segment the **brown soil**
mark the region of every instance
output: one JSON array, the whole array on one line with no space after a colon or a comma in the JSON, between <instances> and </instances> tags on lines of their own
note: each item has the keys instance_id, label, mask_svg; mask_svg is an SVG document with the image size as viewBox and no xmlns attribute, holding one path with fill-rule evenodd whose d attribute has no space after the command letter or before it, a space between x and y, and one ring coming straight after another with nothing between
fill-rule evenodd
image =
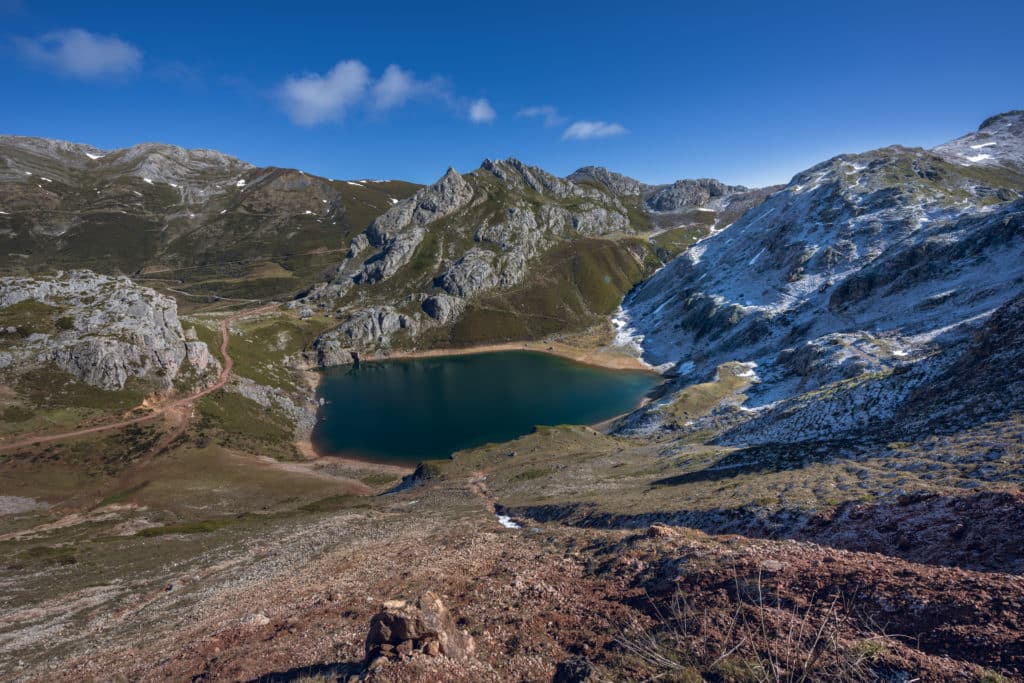
<instances>
[{"instance_id":1,"label":"brown soil","mask_svg":"<svg viewBox=\"0 0 1024 683\"><path fill-rule=\"evenodd\" d=\"M562 342L524 341L474 346L461 348L397 351L384 355L361 358L361 362L372 362L378 360L466 355L507 351L531 351L551 354L585 364L608 369L627 370L642 370L651 371L651 367L640 359L624 352L610 347L590 348L581 348Z\"/></svg>"}]
</instances>

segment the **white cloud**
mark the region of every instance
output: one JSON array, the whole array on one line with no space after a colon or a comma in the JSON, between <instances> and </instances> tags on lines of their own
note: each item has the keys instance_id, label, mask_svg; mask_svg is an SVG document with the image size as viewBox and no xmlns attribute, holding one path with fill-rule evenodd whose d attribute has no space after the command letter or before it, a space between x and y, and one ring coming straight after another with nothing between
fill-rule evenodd
<instances>
[{"instance_id":1,"label":"white cloud","mask_svg":"<svg viewBox=\"0 0 1024 683\"><path fill-rule=\"evenodd\" d=\"M417 80L413 73L393 64L388 66L383 75L372 87L373 106L379 109L388 109L403 105L411 99L423 97L437 97L445 100L450 97L446 81L438 77L427 80Z\"/></svg>"},{"instance_id":2,"label":"white cloud","mask_svg":"<svg viewBox=\"0 0 1024 683\"><path fill-rule=\"evenodd\" d=\"M472 122L477 123L491 123L496 117L496 112L486 99L480 98L471 103L469 109L469 117Z\"/></svg>"},{"instance_id":3,"label":"white cloud","mask_svg":"<svg viewBox=\"0 0 1024 683\"><path fill-rule=\"evenodd\" d=\"M560 116L556 107L549 105L544 105L540 106L535 106L524 108L517 113L517 117L530 118L539 118L543 119L544 126L549 128L557 126L564 122L564 117Z\"/></svg>"},{"instance_id":4,"label":"white cloud","mask_svg":"<svg viewBox=\"0 0 1024 683\"><path fill-rule=\"evenodd\" d=\"M576 121L569 126L564 132L562 136L562 140L583 140L621 135L628 132L623 126L617 123L611 123L600 121Z\"/></svg>"},{"instance_id":5,"label":"white cloud","mask_svg":"<svg viewBox=\"0 0 1024 683\"><path fill-rule=\"evenodd\" d=\"M330 121L341 121L352 108L360 107L371 110L384 111L404 106L413 100L433 100L476 123L488 123L496 119L496 112L486 99L471 100L456 95L448 81L438 76L423 80L418 79L413 72L394 64L389 65L378 79L372 78L366 65L358 60L339 61L327 74L309 74L289 77L278 87L277 94L283 107L293 122L299 125L310 126Z\"/></svg>"},{"instance_id":6,"label":"white cloud","mask_svg":"<svg viewBox=\"0 0 1024 683\"><path fill-rule=\"evenodd\" d=\"M331 120L339 120L343 118L346 110L364 97L370 79L367 67L357 60L340 61L323 76L316 74L287 78L279 90L283 104L291 119L297 124L307 126Z\"/></svg>"},{"instance_id":7,"label":"white cloud","mask_svg":"<svg viewBox=\"0 0 1024 683\"><path fill-rule=\"evenodd\" d=\"M137 47L114 36L103 36L77 28L47 33L36 39L15 38L16 46L25 58L67 75L86 79L123 76L137 72L141 68L142 52Z\"/></svg>"}]
</instances>

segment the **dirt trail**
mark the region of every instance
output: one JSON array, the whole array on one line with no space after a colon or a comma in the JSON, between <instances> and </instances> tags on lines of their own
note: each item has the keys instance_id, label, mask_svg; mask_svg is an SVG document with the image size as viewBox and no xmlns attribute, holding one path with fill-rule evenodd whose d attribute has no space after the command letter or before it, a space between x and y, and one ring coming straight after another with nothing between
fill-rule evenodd
<instances>
[{"instance_id":1,"label":"dirt trail","mask_svg":"<svg viewBox=\"0 0 1024 683\"><path fill-rule=\"evenodd\" d=\"M221 337L220 353L223 360L223 366L217 380L210 386L195 393L155 406L151 412L138 417L79 429L61 433L23 438L9 443L0 443L0 452L22 448L32 445L57 441L84 435L120 429L130 426L152 421L172 411L181 411L189 417L196 401L224 387L229 379L234 365L234 360L229 352L230 333L229 328L231 323L243 318L259 314L277 307L280 303L275 302L258 307L239 312L220 321Z\"/></svg>"}]
</instances>

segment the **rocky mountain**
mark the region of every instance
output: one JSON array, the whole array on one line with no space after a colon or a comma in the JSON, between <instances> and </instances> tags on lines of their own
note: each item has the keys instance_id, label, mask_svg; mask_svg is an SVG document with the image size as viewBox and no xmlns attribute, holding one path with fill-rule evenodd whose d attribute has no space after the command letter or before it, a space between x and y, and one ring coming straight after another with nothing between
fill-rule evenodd
<instances>
[{"instance_id":1,"label":"rocky mountain","mask_svg":"<svg viewBox=\"0 0 1024 683\"><path fill-rule=\"evenodd\" d=\"M60 371L77 381L108 391L124 389L130 380L140 387L166 391L187 374L192 382L216 376L220 366L205 344L184 332L178 318L175 301L148 288L137 286L125 277L112 277L79 270L42 278L0 278L0 376L9 386L40 379L47 372Z\"/></svg>"},{"instance_id":2,"label":"rocky mountain","mask_svg":"<svg viewBox=\"0 0 1024 683\"><path fill-rule=\"evenodd\" d=\"M451 169L435 184L422 189L375 220L350 246L348 260L338 266L334 280L313 290L305 302L335 310L342 324L317 341L317 362L325 365L350 362L354 354L384 350L398 345L466 343L530 338L593 324L615 307L621 296L658 265L649 242L638 236L647 226L636 226L622 202L613 194L557 177L513 159L502 161L487 160L478 170L464 176Z\"/></svg>"},{"instance_id":3,"label":"rocky mountain","mask_svg":"<svg viewBox=\"0 0 1024 683\"><path fill-rule=\"evenodd\" d=\"M637 196L640 206L656 224L663 227L678 223L679 213L705 212L715 215L713 224L717 227L725 227L741 216L746 210L759 203L772 191L779 187L757 188L725 184L718 180L707 178L678 180L670 184L652 185L644 183L601 167L589 166L578 169L567 178L573 182L601 187L621 197Z\"/></svg>"},{"instance_id":4,"label":"rocky mountain","mask_svg":"<svg viewBox=\"0 0 1024 683\"><path fill-rule=\"evenodd\" d=\"M732 397L711 416L680 409L680 395L668 398L647 412L642 425L669 424L698 429L713 424L742 423L723 439L729 443L808 439L877 427L891 418L897 407L956 360L991 315L1024 288L1024 177L1017 162L1024 147L1024 115L1016 111L987 120L977 132L931 150L891 147L860 154L841 155L805 171L729 228L701 241L628 296L621 323L654 363L675 363L679 387L710 380ZM981 144L992 153L967 154Z\"/></svg>"},{"instance_id":5,"label":"rocky mountain","mask_svg":"<svg viewBox=\"0 0 1024 683\"><path fill-rule=\"evenodd\" d=\"M464 177L451 168L438 182L393 207L352 240L347 261L338 266L334 279L313 289L304 303L334 310L343 323L316 342L317 362L323 366L349 362L359 355L401 346L462 344L538 338L546 334L579 330L598 323L613 310L626 292L659 266L659 239L675 228L707 234L709 223L692 224L677 215L670 228L658 228L641 194L655 188L593 166L563 179L514 159L484 162L480 168ZM713 201L709 192L697 194L686 208L699 208L713 222L718 209L700 207L697 203L724 207L728 197L720 192ZM721 183L700 181L709 188L726 191Z\"/></svg>"},{"instance_id":6,"label":"rocky mountain","mask_svg":"<svg viewBox=\"0 0 1024 683\"><path fill-rule=\"evenodd\" d=\"M953 141L936 147L932 151L948 161L960 165L972 165L995 169L1005 169L1019 174L1024 172L1024 149L1019 141L1024 135L1024 111L1017 110L997 115L985 120L977 130Z\"/></svg>"},{"instance_id":7,"label":"rocky mountain","mask_svg":"<svg viewBox=\"0 0 1024 683\"><path fill-rule=\"evenodd\" d=\"M110 274L149 275L175 281L191 294L246 295L253 298L288 295L303 290L341 255L353 235L363 230L378 215L413 192L417 186L399 181L336 181L282 168L260 168L212 150L189 150L163 144L144 144L109 152L86 145L36 138L1 136L0 151L0 272L31 273L54 268L88 268Z\"/></svg>"}]
</instances>

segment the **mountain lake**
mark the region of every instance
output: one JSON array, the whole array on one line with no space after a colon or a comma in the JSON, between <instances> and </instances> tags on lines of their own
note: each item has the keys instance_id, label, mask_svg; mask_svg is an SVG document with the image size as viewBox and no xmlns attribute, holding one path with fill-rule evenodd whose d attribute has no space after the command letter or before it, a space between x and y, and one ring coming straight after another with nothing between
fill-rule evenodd
<instances>
[{"instance_id":1,"label":"mountain lake","mask_svg":"<svg viewBox=\"0 0 1024 683\"><path fill-rule=\"evenodd\" d=\"M507 441L531 432L536 425L594 424L632 410L663 380L657 374L638 370L613 370L587 365L542 352L506 351L486 353L363 362L355 366L325 369L318 391L321 407L311 441L319 453L379 462L409 464L422 460L448 457L452 452L490 442Z\"/></svg>"}]
</instances>

